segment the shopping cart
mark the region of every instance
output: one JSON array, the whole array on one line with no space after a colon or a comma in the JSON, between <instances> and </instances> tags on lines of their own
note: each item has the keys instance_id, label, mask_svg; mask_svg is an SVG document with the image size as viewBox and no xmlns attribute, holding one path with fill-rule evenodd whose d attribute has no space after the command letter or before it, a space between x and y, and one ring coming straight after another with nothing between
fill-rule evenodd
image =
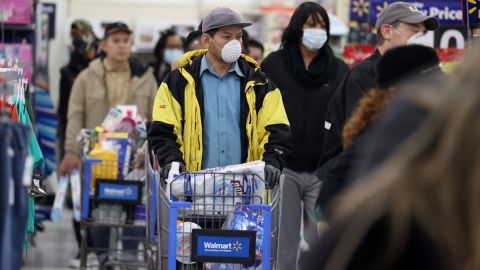
<instances>
[{"instance_id":1,"label":"shopping cart","mask_svg":"<svg viewBox=\"0 0 480 270\"><path fill-rule=\"evenodd\" d=\"M157 173L154 169L154 167L157 167L155 158L151 158L153 155L150 154L151 149L147 148L145 154L146 160L145 164L146 176L145 188L146 192L146 238L147 244L146 248L147 256L147 269L158 269L157 260L157 250L158 242L156 226L157 218L157 192L158 180Z\"/></svg>"},{"instance_id":2,"label":"shopping cart","mask_svg":"<svg viewBox=\"0 0 480 270\"><path fill-rule=\"evenodd\" d=\"M258 174L252 173L210 172L201 173L184 173L177 177L171 182L167 184L163 181L158 185L157 207L158 211L157 218L158 253L157 258L158 269L207 269L211 270L232 269L276 269L280 212L280 202L283 178L275 189L268 189L267 184Z\"/></svg>"},{"instance_id":3,"label":"shopping cart","mask_svg":"<svg viewBox=\"0 0 480 270\"><path fill-rule=\"evenodd\" d=\"M133 162L128 161L110 161L91 158L87 155L87 151L84 151L81 166L82 175L81 194L81 224L82 236L80 252L80 269L94 269L108 267L120 267L120 269L147 269L147 257L146 248L147 244L146 233L145 211L143 192L145 177L140 174L136 176L133 172L134 166ZM97 259L91 260L91 254L95 254ZM139 245L145 247L139 251ZM87 148L84 142L83 149ZM144 169L136 169L140 172Z\"/></svg>"}]
</instances>

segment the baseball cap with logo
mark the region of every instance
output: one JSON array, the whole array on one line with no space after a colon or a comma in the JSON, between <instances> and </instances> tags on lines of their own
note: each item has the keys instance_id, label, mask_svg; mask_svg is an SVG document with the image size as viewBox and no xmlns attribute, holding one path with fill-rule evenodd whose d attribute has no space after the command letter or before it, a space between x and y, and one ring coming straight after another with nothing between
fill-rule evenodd
<instances>
[{"instance_id":1,"label":"baseball cap with logo","mask_svg":"<svg viewBox=\"0 0 480 270\"><path fill-rule=\"evenodd\" d=\"M229 26L235 26L246 27L251 25L251 23L243 22L239 14L229 8L224 7L220 7L214 9L207 14L203 19L201 29L203 33L207 32L211 30Z\"/></svg>"},{"instance_id":2,"label":"baseball cap with logo","mask_svg":"<svg viewBox=\"0 0 480 270\"><path fill-rule=\"evenodd\" d=\"M132 32L126 24L121 22L113 22L115 23L110 23L105 26L105 30L104 39L105 39L109 36L115 33L122 32L129 34L133 33Z\"/></svg>"},{"instance_id":3,"label":"baseball cap with logo","mask_svg":"<svg viewBox=\"0 0 480 270\"><path fill-rule=\"evenodd\" d=\"M375 27L377 30L384 24L392 24L396 22L401 22L411 24L424 23L427 30L431 31L435 30L439 27L439 23L437 19L433 17L427 16L420 12L416 6L412 4L404 2L396 2L391 4L387 7L379 14Z\"/></svg>"}]
</instances>

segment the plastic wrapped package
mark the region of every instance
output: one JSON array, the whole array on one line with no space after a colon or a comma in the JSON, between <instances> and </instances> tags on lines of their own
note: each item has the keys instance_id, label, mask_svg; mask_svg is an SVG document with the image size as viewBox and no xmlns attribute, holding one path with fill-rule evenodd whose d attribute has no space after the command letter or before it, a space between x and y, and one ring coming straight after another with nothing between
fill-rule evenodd
<instances>
[{"instance_id":1,"label":"plastic wrapped package","mask_svg":"<svg viewBox=\"0 0 480 270\"><path fill-rule=\"evenodd\" d=\"M265 191L265 183L259 178L263 178L265 165L263 161L256 161L248 163L204 170L197 173L185 174L181 175L170 184L170 189L173 200L184 200L188 197L193 198L194 208L197 211L203 211L207 214L216 214L234 211L237 203L247 204L256 203L261 203L264 197Z\"/></svg>"}]
</instances>

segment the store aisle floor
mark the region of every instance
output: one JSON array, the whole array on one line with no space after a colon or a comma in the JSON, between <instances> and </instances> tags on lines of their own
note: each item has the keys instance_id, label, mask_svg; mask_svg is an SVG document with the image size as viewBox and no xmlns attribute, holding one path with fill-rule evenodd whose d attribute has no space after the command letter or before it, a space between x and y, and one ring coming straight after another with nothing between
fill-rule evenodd
<instances>
[{"instance_id":1,"label":"store aisle floor","mask_svg":"<svg viewBox=\"0 0 480 270\"><path fill-rule=\"evenodd\" d=\"M45 269L52 270L69 269L69 262L75 256L78 251L72 226L72 213L66 210L63 214L62 220L57 222L45 222L45 232L41 233L38 233L35 239L36 246L29 249L27 253L27 263L21 270L36 270Z\"/></svg>"}]
</instances>

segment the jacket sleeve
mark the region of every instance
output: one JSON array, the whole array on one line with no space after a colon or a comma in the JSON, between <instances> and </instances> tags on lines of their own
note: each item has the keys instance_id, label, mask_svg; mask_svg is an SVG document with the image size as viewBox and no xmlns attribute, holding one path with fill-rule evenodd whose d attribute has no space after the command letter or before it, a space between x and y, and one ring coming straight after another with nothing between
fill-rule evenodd
<instances>
[{"instance_id":1,"label":"jacket sleeve","mask_svg":"<svg viewBox=\"0 0 480 270\"><path fill-rule=\"evenodd\" d=\"M77 78L74 82L69 100L68 101L68 109L66 134L65 145L64 149L66 155L75 156L80 156L80 146L76 140L76 138L79 133L84 126L85 120L85 107L86 103L85 98L86 85L87 75L84 70Z\"/></svg>"},{"instance_id":2,"label":"jacket sleeve","mask_svg":"<svg viewBox=\"0 0 480 270\"><path fill-rule=\"evenodd\" d=\"M178 101L174 97L167 83L163 82L157 92L154 103L152 116L153 120L148 132L148 138L157 157L160 166L164 167L164 165L174 161L179 161L183 162L182 114L181 107Z\"/></svg>"},{"instance_id":3,"label":"jacket sleeve","mask_svg":"<svg viewBox=\"0 0 480 270\"><path fill-rule=\"evenodd\" d=\"M273 165L277 168L282 169L284 164L284 156L290 152L292 148L291 141L291 133L290 126L283 102L280 90L278 88L274 88L274 90L267 93L264 98L262 106L258 114L258 130L261 155L266 163Z\"/></svg>"},{"instance_id":4,"label":"jacket sleeve","mask_svg":"<svg viewBox=\"0 0 480 270\"><path fill-rule=\"evenodd\" d=\"M349 71L336 90L334 95L330 101L326 111L324 127L325 131L321 155L318 167L320 167L343 151L342 136L344 124L351 115L358 102L371 88L375 87L375 79L372 74L360 68L356 68Z\"/></svg>"}]
</instances>

